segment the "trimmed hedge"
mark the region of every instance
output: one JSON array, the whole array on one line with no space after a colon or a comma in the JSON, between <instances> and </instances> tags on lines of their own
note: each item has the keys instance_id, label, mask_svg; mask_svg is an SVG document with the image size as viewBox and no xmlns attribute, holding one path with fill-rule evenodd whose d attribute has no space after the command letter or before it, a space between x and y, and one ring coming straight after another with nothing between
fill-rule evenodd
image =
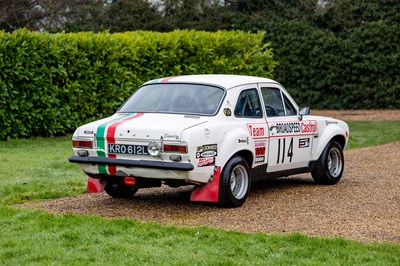
<instances>
[{"instance_id":1,"label":"trimmed hedge","mask_svg":"<svg viewBox=\"0 0 400 266\"><path fill-rule=\"evenodd\" d=\"M219 31L214 33L190 31L177 31L169 33L141 32L132 32L111 34L107 32L99 33L62 33L54 34L30 32L26 30L19 30L12 33L0 32L0 139L23 137L56 135L71 132L80 125L112 114L139 85L148 80L171 75L215 73L230 73L263 76L270 76L276 63L272 58L272 54L268 44L263 43L264 33L253 34L240 31Z\"/></svg>"},{"instance_id":2,"label":"trimmed hedge","mask_svg":"<svg viewBox=\"0 0 400 266\"><path fill-rule=\"evenodd\" d=\"M271 41L274 48L274 58L279 61L279 66L274 69L274 78L282 83L290 92L299 104L321 109L400 109L400 25L380 22L374 22L366 23L350 32L339 35L327 30L318 29L303 21L274 22L266 27L268 34L266 38Z\"/></svg>"}]
</instances>

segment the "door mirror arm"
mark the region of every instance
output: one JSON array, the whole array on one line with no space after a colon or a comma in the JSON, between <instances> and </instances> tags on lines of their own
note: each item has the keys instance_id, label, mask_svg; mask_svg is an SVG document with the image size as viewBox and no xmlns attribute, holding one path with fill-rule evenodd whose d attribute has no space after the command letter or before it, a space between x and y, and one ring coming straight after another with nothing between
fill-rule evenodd
<instances>
[{"instance_id":1,"label":"door mirror arm","mask_svg":"<svg viewBox=\"0 0 400 266\"><path fill-rule=\"evenodd\" d=\"M309 115L310 113L310 107L300 107L300 109L298 115L300 121L302 120L304 115Z\"/></svg>"}]
</instances>

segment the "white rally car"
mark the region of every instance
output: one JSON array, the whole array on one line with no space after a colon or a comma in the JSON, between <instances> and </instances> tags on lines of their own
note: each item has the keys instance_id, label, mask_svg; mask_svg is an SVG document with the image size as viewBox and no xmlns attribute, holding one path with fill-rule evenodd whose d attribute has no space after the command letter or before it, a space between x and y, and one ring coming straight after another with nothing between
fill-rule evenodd
<instances>
[{"instance_id":1,"label":"white rally car","mask_svg":"<svg viewBox=\"0 0 400 266\"><path fill-rule=\"evenodd\" d=\"M160 186L164 184L174 187L185 185L195 185L191 195L191 201L218 202L220 206L235 207L242 205L248 196L251 185L254 181L310 172L317 183L326 184L335 184L340 180L344 167L343 151L347 145L349 134L348 125L342 121L327 117L309 116L309 108L299 108L285 89L274 80L256 77L233 75L190 75L163 78L146 82L124 103L114 115L79 127L74 133L72 142L75 155L69 158L69 162L78 163L89 177L98 181L109 195L116 197L131 197L140 188Z\"/></svg>"}]
</instances>

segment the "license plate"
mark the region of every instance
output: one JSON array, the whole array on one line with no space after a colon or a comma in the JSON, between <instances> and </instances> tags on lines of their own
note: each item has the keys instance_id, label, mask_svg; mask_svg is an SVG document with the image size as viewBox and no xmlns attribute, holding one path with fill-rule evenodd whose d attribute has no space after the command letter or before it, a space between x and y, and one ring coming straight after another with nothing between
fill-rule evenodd
<instances>
[{"instance_id":1,"label":"license plate","mask_svg":"<svg viewBox=\"0 0 400 266\"><path fill-rule=\"evenodd\" d=\"M147 146L141 145L136 145L118 144L108 144L108 153L115 154L122 154L141 155L148 155L148 153Z\"/></svg>"}]
</instances>

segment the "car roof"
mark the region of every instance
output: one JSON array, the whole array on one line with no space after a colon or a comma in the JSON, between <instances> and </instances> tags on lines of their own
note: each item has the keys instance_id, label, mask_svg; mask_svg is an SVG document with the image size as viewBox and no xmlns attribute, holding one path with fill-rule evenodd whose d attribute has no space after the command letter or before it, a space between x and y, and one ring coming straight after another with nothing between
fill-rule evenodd
<instances>
[{"instance_id":1,"label":"car roof","mask_svg":"<svg viewBox=\"0 0 400 266\"><path fill-rule=\"evenodd\" d=\"M246 84L261 83L277 83L276 81L266 78L250 76L239 75L217 74L204 74L200 75L192 75L174 76L162 78L151 80L144 84L155 83L190 83L203 84L214 85L226 88L227 89Z\"/></svg>"}]
</instances>

